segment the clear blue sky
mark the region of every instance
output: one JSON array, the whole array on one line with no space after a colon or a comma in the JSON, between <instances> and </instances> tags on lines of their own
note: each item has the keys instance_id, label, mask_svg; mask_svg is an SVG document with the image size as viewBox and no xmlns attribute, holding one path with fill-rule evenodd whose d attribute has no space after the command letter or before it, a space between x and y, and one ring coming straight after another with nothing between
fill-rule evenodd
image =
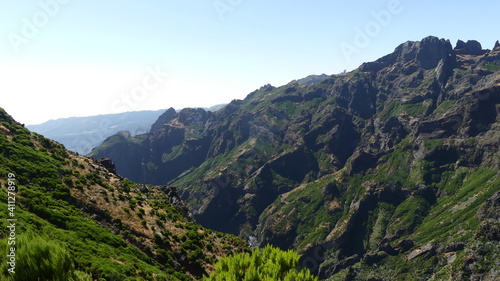
<instances>
[{"instance_id":1,"label":"clear blue sky","mask_svg":"<svg viewBox=\"0 0 500 281\"><path fill-rule=\"evenodd\" d=\"M44 0L36 1L0 0L0 105L19 121L28 124L40 123L50 119L73 116L82 116L136 110L193 107L205 107L243 98L250 92L267 83L279 86L311 74L334 74L358 67L362 62L374 60L393 51L396 46L408 40L419 40L429 35L434 35L451 41L476 39L490 50L500 37L498 19L499 1L491 1L369 0L357 1L313 0L309 1L219 0ZM360 31L368 35L368 40L355 39ZM344 50L349 45L350 54Z\"/></svg>"}]
</instances>

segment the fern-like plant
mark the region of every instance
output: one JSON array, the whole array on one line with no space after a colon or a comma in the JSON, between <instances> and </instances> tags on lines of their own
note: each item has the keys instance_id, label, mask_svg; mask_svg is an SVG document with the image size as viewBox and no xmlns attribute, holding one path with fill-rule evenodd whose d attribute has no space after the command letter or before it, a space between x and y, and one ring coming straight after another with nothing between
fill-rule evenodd
<instances>
[{"instance_id":1,"label":"fern-like plant","mask_svg":"<svg viewBox=\"0 0 500 281\"><path fill-rule=\"evenodd\" d=\"M255 249L250 253L243 253L223 258L215 265L215 271L209 277L204 277L203 281L318 281L317 277L313 276L307 269L298 270L299 256L296 252L291 250L284 251L269 245L262 249Z\"/></svg>"}]
</instances>

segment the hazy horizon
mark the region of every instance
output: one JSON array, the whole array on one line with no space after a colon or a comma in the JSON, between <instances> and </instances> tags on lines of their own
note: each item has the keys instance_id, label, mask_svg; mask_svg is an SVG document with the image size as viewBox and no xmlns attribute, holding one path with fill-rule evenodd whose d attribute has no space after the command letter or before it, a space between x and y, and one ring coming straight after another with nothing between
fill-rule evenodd
<instances>
[{"instance_id":1,"label":"hazy horizon","mask_svg":"<svg viewBox=\"0 0 500 281\"><path fill-rule=\"evenodd\" d=\"M334 74L355 69L364 62L372 61L392 52L398 45L409 40L416 41L430 35L449 39L454 46L458 39L479 41L485 49L490 49L500 37L492 30L500 3L481 0L472 4L465 1L448 2L397 0L342 2L334 1L285 2L211 0L179 1L111 1L42 0L34 2L4 1L0 3L1 31L4 37L0 49L0 91L2 95L1 106L18 121L27 124L39 124L51 119L168 108L207 107L243 98L251 92L268 83L277 86L314 74Z\"/></svg>"}]
</instances>

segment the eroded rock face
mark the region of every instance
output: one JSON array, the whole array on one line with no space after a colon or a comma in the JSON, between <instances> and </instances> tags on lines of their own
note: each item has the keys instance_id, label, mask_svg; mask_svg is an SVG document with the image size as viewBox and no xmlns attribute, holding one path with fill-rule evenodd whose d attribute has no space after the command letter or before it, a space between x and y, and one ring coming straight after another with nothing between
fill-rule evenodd
<instances>
[{"instance_id":1,"label":"eroded rock face","mask_svg":"<svg viewBox=\"0 0 500 281\"><path fill-rule=\"evenodd\" d=\"M98 164L104 167L111 173L116 174L116 169L115 165L111 159L109 158L101 158L96 160Z\"/></svg>"},{"instance_id":2,"label":"eroded rock face","mask_svg":"<svg viewBox=\"0 0 500 281\"><path fill-rule=\"evenodd\" d=\"M151 132L160 130L161 128L175 117L176 112L174 108L169 108L166 112L162 114L152 126L150 130Z\"/></svg>"},{"instance_id":3,"label":"eroded rock face","mask_svg":"<svg viewBox=\"0 0 500 281\"><path fill-rule=\"evenodd\" d=\"M376 264L389 256L400 256L407 260L418 260L424 255L430 258L439 257L453 264L463 249L472 249L469 244L456 248L441 242L427 245L412 237L441 197L453 196L458 188L466 184L466 175L461 171L500 170L498 151L500 144L500 73L495 69L500 63L500 49L485 50L475 41L459 41L454 49L448 40L428 37L418 42L406 42L397 47L394 52L374 62L364 64L353 72L302 84L295 81L278 88L267 85L253 92L245 100L235 100L215 114L189 108L178 113L170 110L159 119L149 134L136 137L119 136L110 140L100 156L110 156L117 164L118 172L137 181L160 184L169 183L176 186L193 214L203 225L221 231L234 233L258 243L271 243L282 248L294 248L314 258L315 246L329 244L337 245L327 249L335 256L315 270L326 278L345 269L355 276L353 265L360 262ZM497 241L497 225L490 220L497 215L493 197L476 214L482 225L475 237ZM455 206L443 207L458 212L468 209L479 195L472 194Z\"/></svg>"},{"instance_id":4,"label":"eroded rock face","mask_svg":"<svg viewBox=\"0 0 500 281\"><path fill-rule=\"evenodd\" d=\"M486 50L483 50L481 45L478 41L472 40L465 42L459 39L454 50L459 54L474 55L481 55L487 52Z\"/></svg>"}]
</instances>

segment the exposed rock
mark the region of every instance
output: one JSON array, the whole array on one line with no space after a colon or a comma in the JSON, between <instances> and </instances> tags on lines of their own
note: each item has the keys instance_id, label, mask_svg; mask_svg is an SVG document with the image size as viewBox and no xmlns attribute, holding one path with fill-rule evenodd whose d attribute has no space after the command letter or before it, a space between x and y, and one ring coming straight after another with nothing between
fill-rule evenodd
<instances>
[{"instance_id":1,"label":"exposed rock","mask_svg":"<svg viewBox=\"0 0 500 281\"><path fill-rule=\"evenodd\" d=\"M101 158L96 160L98 164L104 167L111 173L116 174L116 167L113 161L109 158Z\"/></svg>"},{"instance_id":2,"label":"exposed rock","mask_svg":"<svg viewBox=\"0 0 500 281\"><path fill-rule=\"evenodd\" d=\"M429 36L422 40L416 54L416 58L420 63L421 67L425 69L430 69L436 67L443 58L446 59L453 54L452 51L452 47L450 41L431 36Z\"/></svg>"},{"instance_id":3,"label":"exposed rock","mask_svg":"<svg viewBox=\"0 0 500 281\"><path fill-rule=\"evenodd\" d=\"M436 72L438 81L443 85L445 85L451 75L453 75L455 66L454 65L455 61L451 59L443 59L441 60L440 60L436 68Z\"/></svg>"},{"instance_id":4,"label":"exposed rock","mask_svg":"<svg viewBox=\"0 0 500 281\"><path fill-rule=\"evenodd\" d=\"M412 248L413 248L415 244L412 240L408 240L406 239L404 240L403 240L399 243L398 244L394 249L396 251L400 254L406 252Z\"/></svg>"},{"instance_id":5,"label":"exposed rock","mask_svg":"<svg viewBox=\"0 0 500 281\"><path fill-rule=\"evenodd\" d=\"M444 256L448 264L449 264L453 263L456 259L457 258L457 254L455 253L450 253Z\"/></svg>"},{"instance_id":6,"label":"exposed rock","mask_svg":"<svg viewBox=\"0 0 500 281\"><path fill-rule=\"evenodd\" d=\"M483 237L491 241L500 241L500 221L497 219L488 219L484 221L480 223L480 225L476 232L476 236L481 237Z\"/></svg>"},{"instance_id":7,"label":"exposed rock","mask_svg":"<svg viewBox=\"0 0 500 281\"><path fill-rule=\"evenodd\" d=\"M493 50L494 49L499 48L500 46L500 42L497 40L495 43Z\"/></svg>"},{"instance_id":8,"label":"exposed rock","mask_svg":"<svg viewBox=\"0 0 500 281\"><path fill-rule=\"evenodd\" d=\"M492 65L500 65L500 51L484 52L476 41L459 42L454 50L448 40L428 37L419 42L407 42L397 47L394 52L347 74L333 76L321 82L302 84L294 82L277 88L268 85L250 94L243 100L235 100L216 113L207 113L201 110L189 109L177 113L158 130L139 137L112 139L102 149L128 168L138 181L157 183L169 182L178 187L189 207L203 225L252 239L254 245L271 243L282 248L295 248L308 255L315 244L336 243L336 254L321 266L321 274L327 276L362 260L374 265L389 254L395 259L407 259L408 264L417 263L416 257L439 254L439 258L450 256L467 248L469 244L442 246L443 240L432 240L436 245L420 245L417 239L394 242L403 237L414 237L415 231L421 232L429 214L443 216L434 207L451 212L454 216L483 204L476 213L481 226L476 230L463 229L461 224L453 224L443 230L452 235L465 231L471 239L498 240L498 225L491 220L498 216L496 197L482 203L482 188L443 207L439 197L459 194L477 170L492 171L499 168L500 77ZM440 270L441 264L425 272L425 279ZM485 191L492 187L477 181ZM361 279L356 268L349 273ZM171 202L179 203L176 196Z\"/></svg>"},{"instance_id":9,"label":"exposed rock","mask_svg":"<svg viewBox=\"0 0 500 281\"><path fill-rule=\"evenodd\" d=\"M149 188L145 185L144 184L140 186L139 191L143 193L148 193L150 192Z\"/></svg>"},{"instance_id":10,"label":"exposed rock","mask_svg":"<svg viewBox=\"0 0 500 281\"><path fill-rule=\"evenodd\" d=\"M362 262L367 263L365 264L371 265L380 261L389 255L385 252L383 251L379 251L377 252L370 252L365 254L362 259Z\"/></svg>"},{"instance_id":11,"label":"exposed rock","mask_svg":"<svg viewBox=\"0 0 500 281\"><path fill-rule=\"evenodd\" d=\"M327 267L321 267L319 273L319 278L321 279L325 279L330 276L340 271L341 270L353 265L359 261L360 257L356 254L356 255L351 256L336 263L331 266Z\"/></svg>"},{"instance_id":12,"label":"exposed rock","mask_svg":"<svg viewBox=\"0 0 500 281\"><path fill-rule=\"evenodd\" d=\"M379 243L378 249L380 250L378 251L383 251L390 255L396 255L397 253L397 251L390 245L389 241L390 240L384 239Z\"/></svg>"},{"instance_id":13,"label":"exposed rock","mask_svg":"<svg viewBox=\"0 0 500 281\"><path fill-rule=\"evenodd\" d=\"M309 91L304 94L304 101L309 101L316 98L323 98L323 97L326 93L327 92L323 89L314 89L316 90Z\"/></svg>"},{"instance_id":14,"label":"exposed rock","mask_svg":"<svg viewBox=\"0 0 500 281\"><path fill-rule=\"evenodd\" d=\"M458 40L456 46L454 50L459 54L472 55L481 55L487 52L485 51L487 50L483 50L481 45L478 41L472 40L468 40L467 42L461 41L463 40Z\"/></svg>"},{"instance_id":15,"label":"exposed rock","mask_svg":"<svg viewBox=\"0 0 500 281\"><path fill-rule=\"evenodd\" d=\"M360 71L369 72L376 72L383 69L384 68L388 65L388 63L380 62L364 62L359 68Z\"/></svg>"},{"instance_id":16,"label":"exposed rock","mask_svg":"<svg viewBox=\"0 0 500 281\"><path fill-rule=\"evenodd\" d=\"M366 171L370 168L374 168L375 167L377 163L378 157L370 154L366 152L356 152L351 159L349 166L348 164L347 174L351 175L360 173Z\"/></svg>"},{"instance_id":17,"label":"exposed rock","mask_svg":"<svg viewBox=\"0 0 500 281\"><path fill-rule=\"evenodd\" d=\"M205 125L208 120L212 115L213 113L200 108L185 108L179 112L178 117L179 122L186 124L193 125L197 125L201 126Z\"/></svg>"},{"instance_id":18,"label":"exposed rock","mask_svg":"<svg viewBox=\"0 0 500 281\"><path fill-rule=\"evenodd\" d=\"M438 248L438 252L443 253L454 252L463 250L465 248L465 244L462 242L455 242L445 246L441 246Z\"/></svg>"},{"instance_id":19,"label":"exposed rock","mask_svg":"<svg viewBox=\"0 0 500 281\"><path fill-rule=\"evenodd\" d=\"M159 130L164 127L165 123L166 124L174 118L176 114L176 110L174 108L170 108L164 113L163 113L151 127L150 131L155 131Z\"/></svg>"},{"instance_id":20,"label":"exposed rock","mask_svg":"<svg viewBox=\"0 0 500 281\"><path fill-rule=\"evenodd\" d=\"M486 200L484 205L479 209L476 215L479 221L485 220L490 218L494 219L494 218L498 219L500 216L500 191L498 191L490 198Z\"/></svg>"},{"instance_id":21,"label":"exposed rock","mask_svg":"<svg viewBox=\"0 0 500 281\"><path fill-rule=\"evenodd\" d=\"M408 260L410 260L422 255L426 254L430 254L432 255L435 251L435 246L433 246L433 245L429 243L411 252L407 255Z\"/></svg>"}]
</instances>

